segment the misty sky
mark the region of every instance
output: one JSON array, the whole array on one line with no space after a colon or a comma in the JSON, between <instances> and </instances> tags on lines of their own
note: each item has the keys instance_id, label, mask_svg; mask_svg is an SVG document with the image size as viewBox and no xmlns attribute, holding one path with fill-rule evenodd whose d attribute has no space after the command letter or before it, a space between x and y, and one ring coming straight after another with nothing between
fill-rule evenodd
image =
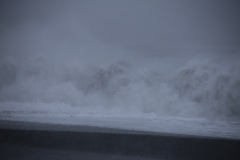
<instances>
[{"instance_id":1,"label":"misty sky","mask_svg":"<svg viewBox=\"0 0 240 160\"><path fill-rule=\"evenodd\" d=\"M86 39L93 37L99 41L111 45L117 45L137 52L154 53L159 53L163 51L167 53L176 50L189 48L190 49L225 49L235 53L239 50L240 42L240 2L237 0L78 0L41 0L2 0L0 3L0 47L1 55L17 54L21 54L38 50L47 50L53 46L61 45L63 41L70 41L77 46L81 40L87 43L92 43Z\"/></svg>"},{"instance_id":2,"label":"misty sky","mask_svg":"<svg viewBox=\"0 0 240 160\"><path fill-rule=\"evenodd\" d=\"M95 106L115 107L116 114L126 113L135 115L136 112L175 116L192 117L228 117L240 115L239 105L240 101L239 85L240 79L239 71L240 49L240 0L0 0L0 102L44 102L47 106L53 103L60 103L72 106L90 106L89 111ZM100 115L106 109L101 110Z\"/></svg>"}]
</instances>

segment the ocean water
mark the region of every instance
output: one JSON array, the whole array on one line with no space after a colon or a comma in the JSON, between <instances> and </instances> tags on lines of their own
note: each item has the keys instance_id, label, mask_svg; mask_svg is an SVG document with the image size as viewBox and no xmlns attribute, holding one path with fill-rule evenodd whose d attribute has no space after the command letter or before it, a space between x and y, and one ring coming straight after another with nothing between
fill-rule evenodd
<instances>
[{"instance_id":1,"label":"ocean water","mask_svg":"<svg viewBox=\"0 0 240 160\"><path fill-rule=\"evenodd\" d=\"M113 1L100 2L74 1L70 2L60 1L42 1L6 2L1 2L0 37L0 115L33 113L46 114L62 114L69 113L105 116L109 115L121 117L125 115L143 117L147 116L160 117L201 118L211 120L240 121L240 83L239 14L239 3L234 1L228 2L207 2L154 1L150 2L141 1L137 3L130 1L119 2Z\"/></svg>"},{"instance_id":2,"label":"ocean water","mask_svg":"<svg viewBox=\"0 0 240 160\"><path fill-rule=\"evenodd\" d=\"M68 15L57 20L46 23L30 21L17 26L1 34L0 63L0 103L1 111L9 111L10 107L15 106L11 111L21 111L36 110L55 113L66 112L73 112L79 109L83 112L101 115L111 114L117 116L130 115L139 116L152 115L160 117L206 118L212 120L240 120L240 58L238 49L215 46L210 44L205 46L197 46L197 44L174 42L168 44L161 44L157 41L141 40L130 43L114 43L107 42L100 38L85 24L79 20L75 14Z\"/></svg>"},{"instance_id":3,"label":"ocean water","mask_svg":"<svg viewBox=\"0 0 240 160\"><path fill-rule=\"evenodd\" d=\"M0 66L0 103L2 110L6 109L14 103L15 105L33 107L43 106L53 112L57 112L57 105L64 112L70 112L71 109L84 108L82 112L90 113L91 112L104 115L107 111L111 110L110 114L121 116L122 115L153 115L159 117L165 117L204 118L212 120L232 120L239 121L240 113L240 66L237 55L226 54L210 56L207 54L201 54L201 56L191 56L195 54L180 56L171 56L165 57L161 56L135 55L129 51L122 54L116 48L111 50L103 48L109 52L117 50L116 56L101 51L100 54L93 53L87 50L91 54L72 54L66 53L60 54L35 54L19 59L13 56L1 59ZM50 108L54 105L55 110ZM67 106L65 110L63 106Z\"/></svg>"}]
</instances>

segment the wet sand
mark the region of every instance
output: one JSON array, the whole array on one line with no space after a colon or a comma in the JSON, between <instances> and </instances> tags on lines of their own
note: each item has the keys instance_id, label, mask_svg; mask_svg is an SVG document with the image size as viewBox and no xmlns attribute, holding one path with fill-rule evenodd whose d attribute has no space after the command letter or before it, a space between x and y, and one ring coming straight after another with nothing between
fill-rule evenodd
<instances>
[{"instance_id":1,"label":"wet sand","mask_svg":"<svg viewBox=\"0 0 240 160\"><path fill-rule=\"evenodd\" d=\"M78 159L82 156L82 159L159 159L183 159L187 160L198 159L228 159L235 160L240 159L240 140L236 140L224 138L219 138L195 136L189 136L173 134L164 134L151 132L133 131L96 127L65 125L50 124L10 121L0 121L0 137L1 159L30 159L35 156L39 159L60 159L58 158L67 159L72 156L70 159Z\"/></svg>"}]
</instances>

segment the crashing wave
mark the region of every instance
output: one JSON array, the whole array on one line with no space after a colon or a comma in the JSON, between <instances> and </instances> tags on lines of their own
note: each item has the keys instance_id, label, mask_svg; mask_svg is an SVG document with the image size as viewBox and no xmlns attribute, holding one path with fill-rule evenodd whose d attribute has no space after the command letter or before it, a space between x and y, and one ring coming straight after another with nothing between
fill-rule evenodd
<instances>
[{"instance_id":1,"label":"crashing wave","mask_svg":"<svg viewBox=\"0 0 240 160\"><path fill-rule=\"evenodd\" d=\"M74 66L54 63L43 57L37 57L22 65L18 65L8 61L1 63L0 70L0 102L19 102L26 103L30 102L41 103L61 103L73 106L86 107L100 106L121 109L129 113L129 109L144 113L150 113L161 116L203 117L223 117L240 116L240 66L236 64L227 65L223 66L209 63L199 62L191 62L187 64L173 77L167 77L158 72L149 68L134 70L131 64L123 60L84 69L77 65Z\"/></svg>"}]
</instances>

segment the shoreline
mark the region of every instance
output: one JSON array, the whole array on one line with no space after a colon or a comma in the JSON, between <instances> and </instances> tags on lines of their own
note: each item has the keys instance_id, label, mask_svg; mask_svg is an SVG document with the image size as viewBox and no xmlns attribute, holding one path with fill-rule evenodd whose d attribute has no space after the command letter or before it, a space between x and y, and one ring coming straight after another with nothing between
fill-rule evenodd
<instances>
[{"instance_id":1,"label":"shoreline","mask_svg":"<svg viewBox=\"0 0 240 160\"><path fill-rule=\"evenodd\" d=\"M166 159L183 159L187 160L194 159L240 159L239 149L240 151L240 140L237 140L222 138L191 136L171 134L157 134L149 132L136 131L132 131L116 129L96 127L61 125L26 122L0 121L0 140L1 144L16 144L22 146L27 146L39 148L69 151L75 151L93 153L109 154L127 156Z\"/></svg>"}]
</instances>

